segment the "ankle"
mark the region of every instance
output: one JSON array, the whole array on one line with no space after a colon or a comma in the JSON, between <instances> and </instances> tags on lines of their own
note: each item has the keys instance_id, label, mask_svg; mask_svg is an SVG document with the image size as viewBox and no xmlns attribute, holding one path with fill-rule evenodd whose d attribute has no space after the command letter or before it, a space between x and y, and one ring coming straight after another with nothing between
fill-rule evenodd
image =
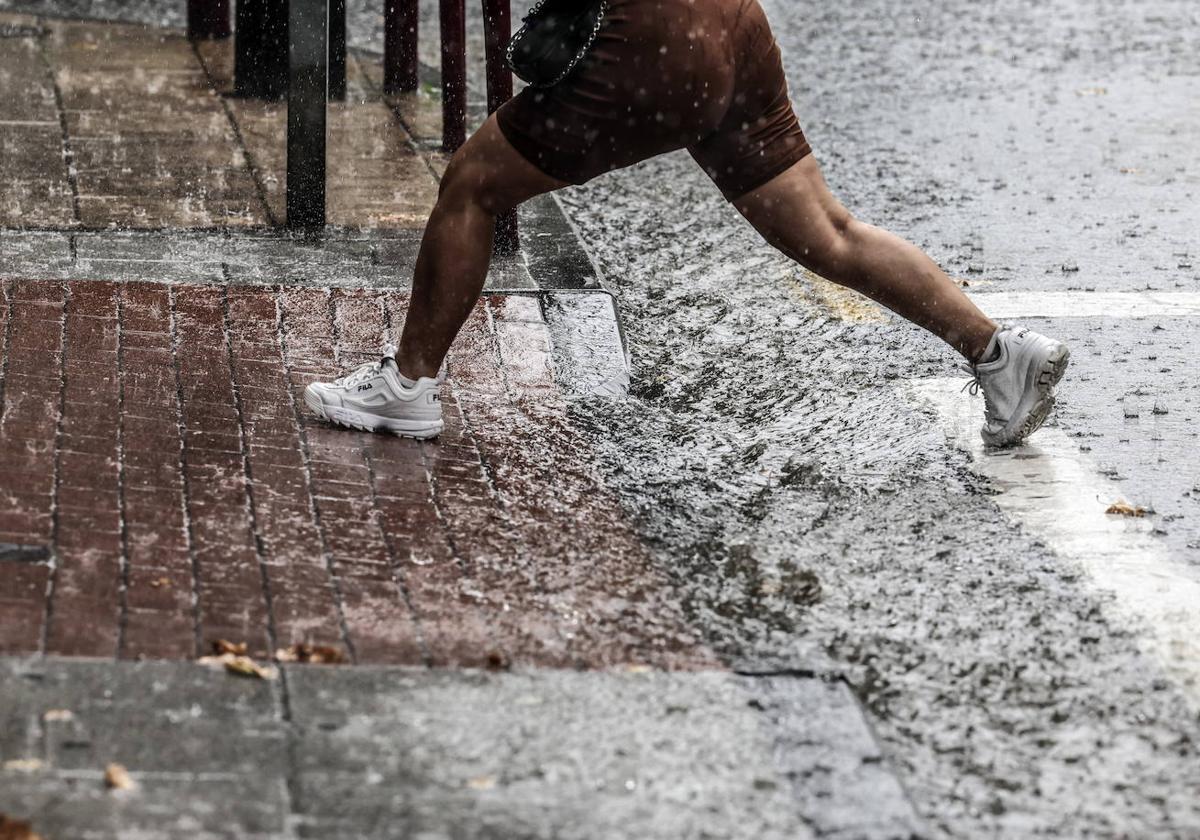
<instances>
[{"instance_id":1,"label":"ankle","mask_svg":"<svg viewBox=\"0 0 1200 840\"><path fill-rule=\"evenodd\" d=\"M437 378L439 371L439 366L420 361L416 361L410 362L406 360L402 360L397 353L396 359L396 363L399 374L403 377L414 382L421 378Z\"/></svg>"},{"instance_id":2,"label":"ankle","mask_svg":"<svg viewBox=\"0 0 1200 840\"><path fill-rule=\"evenodd\" d=\"M998 330L998 325L991 324L985 328L975 331L971 334L963 337L958 347L961 354L972 364L980 364L995 360L999 355L999 345L993 345L993 338Z\"/></svg>"}]
</instances>

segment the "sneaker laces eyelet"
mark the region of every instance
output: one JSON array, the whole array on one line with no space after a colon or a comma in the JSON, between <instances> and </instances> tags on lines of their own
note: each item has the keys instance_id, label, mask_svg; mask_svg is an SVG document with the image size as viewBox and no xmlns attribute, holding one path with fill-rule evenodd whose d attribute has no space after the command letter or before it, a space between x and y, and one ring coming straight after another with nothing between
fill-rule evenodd
<instances>
[{"instance_id":1,"label":"sneaker laces eyelet","mask_svg":"<svg viewBox=\"0 0 1200 840\"><path fill-rule=\"evenodd\" d=\"M972 396L977 396L982 393L985 405L985 416L989 421L996 413L989 391L985 388L977 365L967 362L962 365L962 369L971 375L971 379L965 383L960 392L965 391Z\"/></svg>"}]
</instances>

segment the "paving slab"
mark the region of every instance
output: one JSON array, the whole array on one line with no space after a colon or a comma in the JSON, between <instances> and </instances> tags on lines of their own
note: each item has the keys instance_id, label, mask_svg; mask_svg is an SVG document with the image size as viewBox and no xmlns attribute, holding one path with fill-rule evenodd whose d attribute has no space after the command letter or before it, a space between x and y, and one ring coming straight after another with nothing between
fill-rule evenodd
<instances>
[{"instance_id":1,"label":"paving slab","mask_svg":"<svg viewBox=\"0 0 1200 840\"><path fill-rule=\"evenodd\" d=\"M287 666L279 681L247 679L188 663L105 663L52 658L40 660L0 660L0 688L7 699L0 753L0 811L27 821L49 838L361 837L366 838L618 838L782 837L906 838L920 834L920 825L844 685L796 676L749 677L722 672L685 673L536 671L503 673L368 667ZM110 761L125 765L136 785L132 791L108 792L102 774Z\"/></svg>"},{"instance_id":2,"label":"paving slab","mask_svg":"<svg viewBox=\"0 0 1200 840\"><path fill-rule=\"evenodd\" d=\"M109 229L234 228L285 223L286 105L233 97L233 39L190 43L182 30L155 25L19 15L0 9L0 72L16 94L0 102L0 125L4 125L4 154L0 159L0 227ZM428 96L384 100L380 88L377 56L370 59L371 73L353 49L348 58L347 100L329 108L328 221L338 227L420 229L436 199L438 175L445 165L437 150L417 144L405 126L408 110L413 124L434 129L424 117L434 103Z\"/></svg>"}]
</instances>

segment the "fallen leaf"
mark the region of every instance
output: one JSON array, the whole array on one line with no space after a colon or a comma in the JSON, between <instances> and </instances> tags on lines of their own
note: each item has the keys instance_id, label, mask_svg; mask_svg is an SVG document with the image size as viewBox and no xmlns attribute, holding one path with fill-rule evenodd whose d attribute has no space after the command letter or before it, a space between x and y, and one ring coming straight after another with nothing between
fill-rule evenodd
<instances>
[{"instance_id":1,"label":"fallen leaf","mask_svg":"<svg viewBox=\"0 0 1200 840\"><path fill-rule=\"evenodd\" d=\"M1077 90L1077 96L1099 96L1106 95L1108 92L1107 87L1097 86L1095 87L1090 87Z\"/></svg>"},{"instance_id":2,"label":"fallen leaf","mask_svg":"<svg viewBox=\"0 0 1200 840\"><path fill-rule=\"evenodd\" d=\"M149 585L154 588L158 588L166 586L170 584L170 579L166 577L161 577L151 581Z\"/></svg>"},{"instance_id":3,"label":"fallen leaf","mask_svg":"<svg viewBox=\"0 0 1200 840\"><path fill-rule=\"evenodd\" d=\"M212 644L212 649L216 655L231 654L239 656L244 656L248 653L247 642L235 643L222 639L217 639Z\"/></svg>"},{"instance_id":4,"label":"fallen leaf","mask_svg":"<svg viewBox=\"0 0 1200 840\"><path fill-rule=\"evenodd\" d=\"M111 790L117 791L126 790L131 790L137 786L124 766L118 763L109 763L105 769L104 780L107 787Z\"/></svg>"},{"instance_id":5,"label":"fallen leaf","mask_svg":"<svg viewBox=\"0 0 1200 840\"><path fill-rule=\"evenodd\" d=\"M44 768L45 764L41 759L35 758L21 758L6 760L3 765L4 770L30 773L38 771Z\"/></svg>"},{"instance_id":6,"label":"fallen leaf","mask_svg":"<svg viewBox=\"0 0 1200 840\"><path fill-rule=\"evenodd\" d=\"M72 720L74 717L73 712L67 709L51 709L43 713L42 718L44 722L63 722Z\"/></svg>"},{"instance_id":7,"label":"fallen leaf","mask_svg":"<svg viewBox=\"0 0 1200 840\"><path fill-rule=\"evenodd\" d=\"M43 840L42 836L34 832L29 822L14 819L0 813L0 840Z\"/></svg>"},{"instance_id":8,"label":"fallen leaf","mask_svg":"<svg viewBox=\"0 0 1200 840\"><path fill-rule=\"evenodd\" d=\"M345 657L341 650L335 647L327 645L316 645L304 643L298 643L285 648L277 649L275 656L278 661L317 664L338 664L345 661Z\"/></svg>"},{"instance_id":9,"label":"fallen leaf","mask_svg":"<svg viewBox=\"0 0 1200 840\"><path fill-rule=\"evenodd\" d=\"M267 680L274 680L278 674L271 666L261 666L252 659L246 656L235 656L226 654L227 658L224 663L226 670L233 673L248 676L252 676Z\"/></svg>"},{"instance_id":10,"label":"fallen leaf","mask_svg":"<svg viewBox=\"0 0 1200 840\"><path fill-rule=\"evenodd\" d=\"M625 669L628 673L635 673L639 674L648 673L652 671L651 667L647 665L634 663L635 664L628 664Z\"/></svg>"},{"instance_id":11,"label":"fallen leaf","mask_svg":"<svg viewBox=\"0 0 1200 840\"><path fill-rule=\"evenodd\" d=\"M211 667L220 667L229 672L240 675L257 677L266 680L274 680L278 675L276 669L270 666L262 666L249 657L230 653L225 653L220 655L200 657L196 663Z\"/></svg>"},{"instance_id":12,"label":"fallen leaf","mask_svg":"<svg viewBox=\"0 0 1200 840\"><path fill-rule=\"evenodd\" d=\"M1147 510L1139 506L1134 506L1122 500L1120 500L1110 505L1106 510L1106 514L1126 516L1127 517L1143 517L1147 514Z\"/></svg>"},{"instance_id":13,"label":"fallen leaf","mask_svg":"<svg viewBox=\"0 0 1200 840\"><path fill-rule=\"evenodd\" d=\"M491 775L483 775L469 779L467 783L470 788L481 791L495 789L497 782L496 777Z\"/></svg>"},{"instance_id":14,"label":"fallen leaf","mask_svg":"<svg viewBox=\"0 0 1200 840\"><path fill-rule=\"evenodd\" d=\"M762 581L759 586L759 593L763 595L774 595L780 593L782 590L782 585L780 581L767 579Z\"/></svg>"}]
</instances>

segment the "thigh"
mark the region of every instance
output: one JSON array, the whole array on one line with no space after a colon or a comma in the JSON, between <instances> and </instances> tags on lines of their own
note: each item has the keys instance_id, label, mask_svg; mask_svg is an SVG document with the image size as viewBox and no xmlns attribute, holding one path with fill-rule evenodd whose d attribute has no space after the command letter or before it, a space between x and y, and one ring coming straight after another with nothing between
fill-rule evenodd
<instances>
[{"instance_id":1,"label":"thigh","mask_svg":"<svg viewBox=\"0 0 1200 840\"><path fill-rule=\"evenodd\" d=\"M441 182L442 192L459 190L482 203L488 210L498 213L511 209L532 198L567 185L565 181L547 175L524 158L508 141L498 126L497 116L493 113L454 155Z\"/></svg>"},{"instance_id":2,"label":"thigh","mask_svg":"<svg viewBox=\"0 0 1200 840\"><path fill-rule=\"evenodd\" d=\"M733 90L729 108L714 132L688 150L730 201L756 189L792 167L812 151L795 115L791 102L780 51L765 14L757 0L748 0L742 3L730 30L734 63Z\"/></svg>"}]
</instances>

